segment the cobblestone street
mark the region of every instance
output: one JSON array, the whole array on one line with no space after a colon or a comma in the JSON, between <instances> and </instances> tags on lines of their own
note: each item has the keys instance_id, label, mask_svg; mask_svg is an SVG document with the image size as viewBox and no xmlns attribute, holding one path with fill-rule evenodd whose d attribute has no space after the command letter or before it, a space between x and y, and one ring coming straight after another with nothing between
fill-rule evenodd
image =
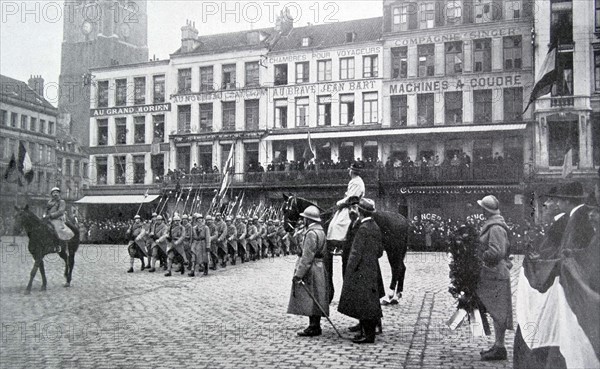
<instances>
[{"instance_id":1,"label":"cobblestone street","mask_svg":"<svg viewBox=\"0 0 600 369\"><path fill-rule=\"evenodd\" d=\"M486 363L479 361L479 351L490 346L494 338L471 338L467 324L452 332L444 324L454 311L453 301L447 290L449 281L446 254L412 253L408 255L404 297L399 305L384 307L383 334L378 336L375 345L357 345L339 338L326 320L322 321L323 335L315 338L299 338L295 332L307 326L308 318L286 315L295 257L290 256L237 265L210 272L209 276L192 278L175 274L169 279L158 273L139 272L140 264L136 260L135 273L127 274L129 260L125 246L87 245L81 247L76 257L72 288L62 288L64 263L55 254L45 258L49 290L40 293L41 278L38 272L31 295L23 294L33 262L22 240L16 247L9 238L3 239L0 269L0 315L2 339L0 343L0 367L5 368L71 368L94 367L119 368L179 367L236 368L320 368L366 368L377 367L400 368L510 368L511 361ZM335 271L336 296L332 305L332 320L345 336L352 337L346 328L356 322L336 312L341 285L340 259L336 258ZM380 259L385 283L389 283L389 267L385 256ZM508 332L507 343L510 358L512 353L513 332ZM520 266L520 258L511 272L515 277Z\"/></svg>"}]
</instances>

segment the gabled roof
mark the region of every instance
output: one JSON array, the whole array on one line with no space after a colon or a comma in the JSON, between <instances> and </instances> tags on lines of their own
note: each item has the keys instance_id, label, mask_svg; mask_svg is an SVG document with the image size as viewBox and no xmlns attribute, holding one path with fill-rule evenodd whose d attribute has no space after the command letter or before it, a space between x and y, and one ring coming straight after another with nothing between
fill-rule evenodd
<instances>
[{"instance_id":1,"label":"gabled roof","mask_svg":"<svg viewBox=\"0 0 600 369\"><path fill-rule=\"evenodd\" d=\"M40 96L24 82L0 74L0 95L3 101L12 100L18 103L30 105L34 105L33 107L57 110L54 106L49 103L45 98Z\"/></svg>"},{"instance_id":2,"label":"gabled roof","mask_svg":"<svg viewBox=\"0 0 600 369\"><path fill-rule=\"evenodd\" d=\"M324 48L337 46L350 45L358 43L379 40L382 34L382 17L376 17L349 21L330 23L300 27L294 27L288 35L281 37L272 49L273 52L304 49ZM346 42L346 33L355 33L355 38L353 42ZM302 39L306 37L310 37L310 46L302 47Z\"/></svg>"},{"instance_id":3,"label":"gabled roof","mask_svg":"<svg viewBox=\"0 0 600 369\"><path fill-rule=\"evenodd\" d=\"M180 48L171 55L176 56L194 54L211 54L222 53L232 51L237 51L245 49L258 49L267 48L271 40L276 33L273 27L267 28L211 35L197 37L200 45L192 51L188 52L182 52ZM259 37L264 37L261 43L250 43L247 35L254 32L258 32Z\"/></svg>"}]
</instances>

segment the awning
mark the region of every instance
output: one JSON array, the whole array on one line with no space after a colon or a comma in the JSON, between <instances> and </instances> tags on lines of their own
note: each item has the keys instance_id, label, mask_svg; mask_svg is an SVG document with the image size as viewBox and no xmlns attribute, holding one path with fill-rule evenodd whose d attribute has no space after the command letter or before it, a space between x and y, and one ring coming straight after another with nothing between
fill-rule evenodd
<instances>
[{"instance_id":1,"label":"awning","mask_svg":"<svg viewBox=\"0 0 600 369\"><path fill-rule=\"evenodd\" d=\"M74 202L80 204L132 204L149 203L153 201L159 197L159 195L149 195L145 198L144 195L112 195L108 196L85 196L81 199Z\"/></svg>"},{"instance_id":2,"label":"awning","mask_svg":"<svg viewBox=\"0 0 600 369\"><path fill-rule=\"evenodd\" d=\"M464 133L509 131L522 130L526 128L526 123L519 123L517 124L497 124L475 125L462 125L421 127L407 128L383 129L372 129L344 131L342 126L340 131L322 132L311 132L311 139L349 138L381 137L402 135L423 134ZM265 140L270 141L293 140L307 139L307 133L296 133L294 134L275 134L266 136Z\"/></svg>"}]
</instances>

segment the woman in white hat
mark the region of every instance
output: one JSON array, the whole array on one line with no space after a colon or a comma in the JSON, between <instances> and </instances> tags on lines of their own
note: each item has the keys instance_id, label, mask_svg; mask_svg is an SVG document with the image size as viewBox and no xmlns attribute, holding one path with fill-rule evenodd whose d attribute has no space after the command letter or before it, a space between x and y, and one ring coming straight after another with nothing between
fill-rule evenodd
<instances>
[{"instance_id":1,"label":"woman in white hat","mask_svg":"<svg viewBox=\"0 0 600 369\"><path fill-rule=\"evenodd\" d=\"M312 299L305 289L309 290L328 315L329 313L329 296L326 272L323 261L326 251L325 234L321 225L320 212L316 206L308 206L301 215L306 225L306 231L301 248L301 252L296 263L293 279L293 283L287 313L309 317L309 326L296 334L306 337L318 336L322 334L320 322L323 313L319 307ZM298 285L302 280L306 288Z\"/></svg>"},{"instance_id":2,"label":"woman in white hat","mask_svg":"<svg viewBox=\"0 0 600 369\"><path fill-rule=\"evenodd\" d=\"M495 338L495 342L491 349L480 352L482 360L507 360L507 353L504 343L506 329L513 329L510 271L512 264L508 258L510 250L509 230L500 212L498 199L491 194L476 202L484 211L486 220L482 226L479 237L478 255L482 263L477 291L478 297L493 320Z\"/></svg>"}]
</instances>

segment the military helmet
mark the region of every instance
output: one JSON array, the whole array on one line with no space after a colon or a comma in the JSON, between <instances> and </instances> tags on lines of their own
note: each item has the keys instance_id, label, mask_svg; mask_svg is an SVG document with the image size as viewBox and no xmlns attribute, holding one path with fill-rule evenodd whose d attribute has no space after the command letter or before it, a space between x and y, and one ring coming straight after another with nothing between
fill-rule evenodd
<instances>
[{"instance_id":1,"label":"military helmet","mask_svg":"<svg viewBox=\"0 0 600 369\"><path fill-rule=\"evenodd\" d=\"M187 214L184 214L181 218L186 220L190 218L189 217Z\"/></svg>"},{"instance_id":2,"label":"military helmet","mask_svg":"<svg viewBox=\"0 0 600 369\"><path fill-rule=\"evenodd\" d=\"M141 219L141 216L136 214L134 217L134 219Z\"/></svg>"},{"instance_id":3,"label":"military helmet","mask_svg":"<svg viewBox=\"0 0 600 369\"><path fill-rule=\"evenodd\" d=\"M56 191L60 193L61 191L59 187L53 187L50 192L51 194Z\"/></svg>"},{"instance_id":4,"label":"military helmet","mask_svg":"<svg viewBox=\"0 0 600 369\"><path fill-rule=\"evenodd\" d=\"M174 215L172 219L174 221L181 221L181 219L179 215Z\"/></svg>"}]
</instances>

